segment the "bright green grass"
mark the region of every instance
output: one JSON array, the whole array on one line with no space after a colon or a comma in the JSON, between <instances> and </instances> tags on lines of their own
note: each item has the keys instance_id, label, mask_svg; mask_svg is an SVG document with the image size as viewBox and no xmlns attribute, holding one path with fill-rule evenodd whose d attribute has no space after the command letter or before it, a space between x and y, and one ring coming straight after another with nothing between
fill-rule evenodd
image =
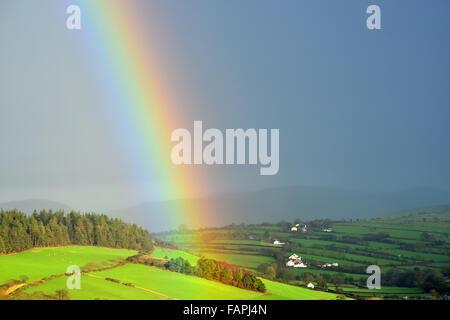
<instances>
[{"instance_id":1,"label":"bright green grass","mask_svg":"<svg viewBox=\"0 0 450 320\"><path fill-rule=\"evenodd\" d=\"M173 272L139 264L128 264L121 267L94 273L93 274L98 276L118 279L124 282L130 282L137 286L145 288L165 295L175 299L189 299L200 300L205 299L222 300L231 299L244 300L253 299L263 294L262 293L246 290L197 277Z\"/></svg>"},{"instance_id":2,"label":"bright green grass","mask_svg":"<svg viewBox=\"0 0 450 320\"><path fill-rule=\"evenodd\" d=\"M20 275L26 275L31 280L51 275L64 274L69 266L74 265L81 267L85 265L89 262L101 262L106 261L109 265L114 264L114 260L120 257L126 257L137 254L136 251L98 247L88 246L70 246L66 247L44 248L36 248L15 254L0 256L0 284L10 279L19 279Z\"/></svg>"},{"instance_id":3,"label":"bright green grass","mask_svg":"<svg viewBox=\"0 0 450 320\"><path fill-rule=\"evenodd\" d=\"M71 300L91 300L95 299L122 300L157 300L166 299L165 297L146 291L101 279L86 276L82 276L81 281L81 288L79 289L68 290L66 286L67 277L56 278L45 282L37 287L31 287L25 290L25 292L30 293L41 291L47 294L53 294L58 290L64 289L68 291Z\"/></svg>"},{"instance_id":4,"label":"bright green grass","mask_svg":"<svg viewBox=\"0 0 450 320\"><path fill-rule=\"evenodd\" d=\"M253 269L257 268L260 264L265 263L271 263L275 261L275 259L271 257L263 256L252 255L240 254L236 254L224 252L204 252L201 254L207 258L213 259L217 261L224 261L231 264L244 267Z\"/></svg>"},{"instance_id":5,"label":"bright green grass","mask_svg":"<svg viewBox=\"0 0 450 320\"><path fill-rule=\"evenodd\" d=\"M259 298L262 299L287 300L318 300L323 299L332 300L336 300L337 294L318 291L310 289L294 286L272 281L265 279L261 279L265 285L267 290L271 294Z\"/></svg>"},{"instance_id":6,"label":"bright green grass","mask_svg":"<svg viewBox=\"0 0 450 320\"><path fill-rule=\"evenodd\" d=\"M196 265L199 258L199 257L181 250L175 250L162 248L158 247L154 247L154 250L151 255L152 257L162 259L169 258L169 259L181 257L184 259L189 261L191 265Z\"/></svg>"}]
</instances>

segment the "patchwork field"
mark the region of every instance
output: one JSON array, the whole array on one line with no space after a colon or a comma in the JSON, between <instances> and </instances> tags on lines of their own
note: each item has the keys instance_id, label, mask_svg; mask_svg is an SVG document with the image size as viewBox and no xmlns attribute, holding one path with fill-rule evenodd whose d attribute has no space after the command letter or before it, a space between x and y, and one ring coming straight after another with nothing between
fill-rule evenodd
<instances>
[{"instance_id":1,"label":"patchwork field","mask_svg":"<svg viewBox=\"0 0 450 320\"><path fill-rule=\"evenodd\" d=\"M190 262L191 265L196 265L197 261L200 257L194 255L180 250L175 250L166 248L162 248L158 247L155 246L153 252L151 253L151 257L161 259L169 259L176 258L180 257Z\"/></svg>"},{"instance_id":2,"label":"patchwork field","mask_svg":"<svg viewBox=\"0 0 450 320\"><path fill-rule=\"evenodd\" d=\"M195 250L196 254L263 272L271 264L278 270L275 275L271 271L269 277L283 277L284 281L295 284L302 283L307 274L315 278L319 275L326 279L329 290L336 290L336 283L339 283L339 292L346 291L359 296L394 296L398 295L429 296L429 289L423 290L419 288L399 287L395 282L410 285L414 280L397 280L391 276L389 284L383 286L384 290L369 292L364 290L368 276L365 271L368 265L379 265L383 274L392 273L410 272L409 277L424 277L420 272L435 277L434 271L448 282L450 263L450 204L396 213L373 219L348 221L326 221L327 227L332 228L332 232L324 232L320 221L309 223L307 232L290 232L291 223L283 222L276 224L248 225L232 226L223 228L180 233L174 232L155 236L170 243L174 240L179 249ZM278 271L286 264L288 257L295 253L309 266L304 269L289 269L293 276ZM362 290L341 290L342 285L355 286ZM326 263L338 263L338 267L328 268L320 267ZM282 241L284 245L273 245L274 240Z\"/></svg>"}]
</instances>

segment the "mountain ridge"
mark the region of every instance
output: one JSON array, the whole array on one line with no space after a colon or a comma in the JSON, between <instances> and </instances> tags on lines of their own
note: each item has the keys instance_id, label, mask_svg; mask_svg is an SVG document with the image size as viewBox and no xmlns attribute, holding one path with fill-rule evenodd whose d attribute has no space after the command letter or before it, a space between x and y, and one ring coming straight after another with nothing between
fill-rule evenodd
<instances>
[{"instance_id":1,"label":"mountain ridge","mask_svg":"<svg viewBox=\"0 0 450 320\"><path fill-rule=\"evenodd\" d=\"M422 187L412 188L394 192L365 192L339 188L315 186L289 186L242 192L235 192L221 193L208 196L181 200L171 200L156 202L145 202L132 207L106 212L111 215L144 226L152 232L157 232L177 228L173 221L184 221L180 215L172 213L169 209L186 203L190 206L203 208L210 207L214 208L214 212L199 212L195 218L199 221L205 221L203 227L220 226L228 224L275 222L282 220L287 220L291 221L297 218L305 220L310 220L318 218L342 219L369 218L405 209L412 209L429 206L450 203L450 191L442 189ZM213 225L206 221L214 221Z\"/></svg>"}]
</instances>

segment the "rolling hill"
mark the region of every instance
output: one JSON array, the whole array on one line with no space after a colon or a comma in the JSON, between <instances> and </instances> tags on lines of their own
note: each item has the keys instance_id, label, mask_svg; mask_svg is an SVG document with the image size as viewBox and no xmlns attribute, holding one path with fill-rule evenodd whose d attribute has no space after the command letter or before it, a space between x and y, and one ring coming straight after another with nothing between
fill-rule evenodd
<instances>
[{"instance_id":1,"label":"rolling hill","mask_svg":"<svg viewBox=\"0 0 450 320\"><path fill-rule=\"evenodd\" d=\"M195 207L201 207L206 204L214 207L214 212L207 212L199 213L201 221L208 221L208 217L213 216L216 227L230 224L270 222L277 222L283 219L292 221L297 218L308 220L319 218L341 219L362 218L369 218L405 209L410 209L448 203L450 202L450 191L431 188L417 188L389 193L369 193L335 188L298 186L296 187L286 187L239 193L224 193L200 198L159 202L147 202L134 207L108 212L112 216L119 217L129 222L137 223L153 232L157 232L177 228L172 222L177 220L169 209L179 206L181 201L185 201Z\"/></svg>"},{"instance_id":2,"label":"rolling hill","mask_svg":"<svg viewBox=\"0 0 450 320\"><path fill-rule=\"evenodd\" d=\"M66 211L64 212L69 212L74 209L69 206L65 204L58 202L49 200L39 199L30 199L28 200L12 201L8 202L0 203L0 209L7 210L11 210L16 209L23 212L28 214L32 214L34 210L40 211L41 210L48 210L50 209L54 211L61 210Z\"/></svg>"}]
</instances>

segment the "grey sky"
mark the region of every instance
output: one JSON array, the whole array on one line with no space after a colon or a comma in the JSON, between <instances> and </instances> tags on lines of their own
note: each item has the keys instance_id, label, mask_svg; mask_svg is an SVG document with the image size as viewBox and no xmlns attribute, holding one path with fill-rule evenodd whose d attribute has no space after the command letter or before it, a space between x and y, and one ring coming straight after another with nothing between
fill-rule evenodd
<instances>
[{"instance_id":1,"label":"grey sky","mask_svg":"<svg viewBox=\"0 0 450 320\"><path fill-rule=\"evenodd\" d=\"M167 26L161 48L171 62L170 72L177 94L186 101L180 108L190 111L182 123L190 129L194 120L203 120L205 126L219 128L280 128L280 171L276 177L260 177L258 167L203 167L202 174L208 177L208 191L239 190L288 185L322 185L364 190L390 191L419 186L429 186L450 189L450 104L448 98L450 79L449 2L444 0L428 1L376 1L382 8L382 31L368 31L365 27L365 8L374 1L310 1L166 1L136 2L143 17L155 15ZM92 79L92 63L86 60L86 48L80 48L80 35L71 35L65 28L64 2L54 0L38 1L2 1L0 8L0 201L41 198L64 202L75 208L102 210L130 205L147 200L158 199L158 181L141 177L139 162L121 137L123 129L104 104L104 99Z\"/></svg>"}]
</instances>

